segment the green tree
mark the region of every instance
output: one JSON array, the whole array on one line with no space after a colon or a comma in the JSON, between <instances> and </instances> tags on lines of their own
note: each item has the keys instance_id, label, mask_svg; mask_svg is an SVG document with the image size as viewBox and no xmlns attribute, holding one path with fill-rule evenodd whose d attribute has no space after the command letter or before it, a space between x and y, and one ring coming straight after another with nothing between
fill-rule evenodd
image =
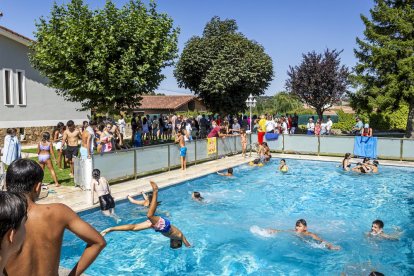
<instances>
[{"instance_id":1,"label":"green tree","mask_svg":"<svg viewBox=\"0 0 414 276\"><path fill-rule=\"evenodd\" d=\"M290 67L288 73L289 78L286 82L286 87L289 92L298 97L301 101L314 108L318 116L322 121L324 111L328 109L342 98L347 91L349 83L349 71L345 66L341 66L339 56L341 52L327 49L323 54L319 54L314 51L303 55L303 62L298 66Z\"/></svg>"},{"instance_id":2,"label":"green tree","mask_svg":"<svg viewBox=\"0 0 414 276\"><path fill-rule=\"evenodd\" d=\"M359 61L355 68L356 74L355 80L359 87L358 91L351 96L351 104L355 110L371 112L375 109L381 111L390 108L397 110L402 103L407 102L409 106L408 118L406 128L406 137L414 137L414 45L414 0L375 0L375 6L370 10L371 20L365 16L361 15L362 20L365 25L364 39L357 38L357 43L360 48L355 50L355 54Z\"/></svg>"},{"instance_id":3,"label":"green tree","mask_svg":"<svg viewBox=\"0 0 414 276\"><path fill-rule=\"evenodd\" d=\"M225 114L243 112L246 108L245 101L250 93L255 96L263 94L273 77L273 67L271 58L266 54L263 47L256 42L250 40L237 31L237 23L233 20L222 20L218 17L214 17L206 25L202 37L192 37L186 44L175 69L174 74L180 87L188 88L204 102L210 111Z\"/></svg>"},{"instance_id":4,"label":"green tree","mask_svg":"<svg viewBox=\"0 0 414 276\"><path fill-rule=\"evenodd\" d=\"M273 97L272 102L273 107L276 113L278 113L283 114L291 112L302 107L303 106L302 104L297 97L293 95L283 91L278 93Z\"/></svg>"},{"instance_id":5,"label":"green tree","mask_svg":"<svg viewBox=\"0 0 414 276\"><path fill-rule=\"evenodd\" d=\"M141 1L132 0L121 8L117 8L111 1L107 1L104 8L92 11L80 0L72 0L66 5L54 5L48 20L42 17L36 24L37 29L35 34L36 40L31 47L33 53L29 56L33 66L44 76L48 78L50 87L55 88L59 94L69 101L81 102L82 109L92 109L105 112L112 112L131 109L138 104L141 95L154 91L164 77L161 73L162 68L171 65L173 60L177 55L177 43L178 29L174 28L172 19L165 14L157 13L155 2L150 2L148 9Z\"/></svg>"}]
</instances>

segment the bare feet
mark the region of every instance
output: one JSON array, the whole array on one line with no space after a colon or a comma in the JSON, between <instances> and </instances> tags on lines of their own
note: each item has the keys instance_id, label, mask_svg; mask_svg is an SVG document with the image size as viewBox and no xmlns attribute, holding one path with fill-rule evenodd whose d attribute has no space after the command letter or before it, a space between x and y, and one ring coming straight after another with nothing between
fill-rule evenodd
<instances>
[{"instance_id":1,"label":"bare feet","mask_svg":"<svg viewBox=\"0 0 414 276\"><path fill-rule=\"evenodd\" d=\"M60 187L62 185L58 183L57 184L56 182L55 187Z\"/></svg>"},{"instance_id":2,"label":"bare feet","mask_svg":"<svg viewBox=\"0 0 414 276\"><path fill-rule=\"evenodd\" d=\"M153 189L153 191L158 191L158 187L156 183L154 181L150 181L150 183Z\"/></svg>"}]
</instances>

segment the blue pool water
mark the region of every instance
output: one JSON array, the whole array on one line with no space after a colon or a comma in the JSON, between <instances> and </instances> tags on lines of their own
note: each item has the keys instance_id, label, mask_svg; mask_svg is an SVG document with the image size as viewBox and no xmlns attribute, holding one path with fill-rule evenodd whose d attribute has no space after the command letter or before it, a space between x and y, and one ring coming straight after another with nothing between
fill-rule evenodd
<instances>
[{"instance_id":1,"label":"blue pool water","mask_svg":"<svg viewBox=\"0 0 414 276\"><path fill-rule=\"evenodd\" d=\"M235 168L235 177L227 178L213 174L159 191L159 199L162 203L158 210L162 212L168 211L172 223L181 229L193 247L176 250L169 249L169 239L150 229L142 232L113 232L106 236L107 246L91 267L86 271L88 275L262 275L338 275L343 272L349 275L368 275L371 270L376 270L388 275L414 275L414 169L382 166L378 175L364 175L342 172L335 163L294 160L286 160L291 170L286 175L276 171L277 159L264 167L250 167L246 165ZM261 236L257 228L293 229L296 219L305 218L308 223L308 230L341 247L341 251L330 251L311 241L306 241L291 233L279 233L271 237ZM61 265L70 268L75 264L84 248L84 243L70 233L66 233L61 258ZM116 211L124 223L137 223L145 220L146 210L124 201L117 204ZM389 233L402 232L400 240L392 241L368 238L364 234L370 230L372 220L380 218L385 222L384 230ZM100 231L115 224L113 220L105 217L98 211L81 213L81 217L90 223ZM207 201L204 205L191 200L191 191L200 191Z\"/></svg>"}]
</instances>

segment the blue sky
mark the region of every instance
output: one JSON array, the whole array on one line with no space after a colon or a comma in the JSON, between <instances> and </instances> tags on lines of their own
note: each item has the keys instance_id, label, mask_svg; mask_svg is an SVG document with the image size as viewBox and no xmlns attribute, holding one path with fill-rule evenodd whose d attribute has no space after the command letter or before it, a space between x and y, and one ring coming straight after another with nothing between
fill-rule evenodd
<instances>
[{"instance_id":1,"label":"blue sky","mask_svg":"<svg viewBox=\"0 0 414 276\"><path fill-rule=\"evenodd\" d=\"M364 26L360 18L360 14L369 15L369 10L373 5L373 0L254 0L157 0L159 10L168 14L173 18L176 26L180 27L179 48L181 52L186 41L194 35L200 36L206 23L215 15L219 16L223 19L227 18L236 20L240 31L250 39L254 40L264 46L265 50L273 59L274 71L274 78L265 95L273 95L277 92L283 90L289 65L298 65L302 58L302 53L313 51L322 52L325 48L343 50L341 57L343 64L352 67L357 63L352 50L357 46L355 40L357 36L362 37ZM47 16L54 0L0 0L0 10L5 14L0 20L0 24L32 39L35 28L34 22L41 16ZM166 68L163 72L167 77L160 85L158 91L170 94L182 94L190 92L178 87L173 74L173 68ZM93 8L101 7L105 4L105 0L85 0ZM127 0L113 0L119 6L123 5ZM66 3L69 1L55 0L59 3Z\"/></svg>"}]
</instances>

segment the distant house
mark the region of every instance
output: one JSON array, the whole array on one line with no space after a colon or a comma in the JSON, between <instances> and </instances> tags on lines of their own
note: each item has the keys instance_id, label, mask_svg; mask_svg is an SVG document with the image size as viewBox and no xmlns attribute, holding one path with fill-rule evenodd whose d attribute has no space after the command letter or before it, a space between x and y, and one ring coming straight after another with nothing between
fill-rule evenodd
<instances>
[{"instance_id":1,"label":"distant house","mask_svg":"<svg viewBox=\"0 0 414 276\"><path fill-rule=\"evenodd\" d=\"M2 143L7 128L17 128L19 133L24 135L28 143L39 141L42 131L51 131L54 126L60 121L66 124L67 120L73 120L76 124L80 124L84 120L90 115L90 111L76 111L81 107L79 103L75 103L66 101L56 93L54 89L47 87L47 79L41 76L30 64L28 56L30 50L28 47L33 41L26 37L4 27L0 26L0 142Z\"/></svg>"},{"instance_id":2,"label":"distant house","mask_svg":"<svg viewBox=\"0 0 414 276\"><path fill-rule=\"evenodd\" d=\"M176 112L197 111L206 111L205 105L198 99L194 96L182 95L177 95L169 96L171 95L164 96L155 96L141 96L140 106L133 110L138 113L145 114L168 114Z\"/></svg>"}]
</instances>

